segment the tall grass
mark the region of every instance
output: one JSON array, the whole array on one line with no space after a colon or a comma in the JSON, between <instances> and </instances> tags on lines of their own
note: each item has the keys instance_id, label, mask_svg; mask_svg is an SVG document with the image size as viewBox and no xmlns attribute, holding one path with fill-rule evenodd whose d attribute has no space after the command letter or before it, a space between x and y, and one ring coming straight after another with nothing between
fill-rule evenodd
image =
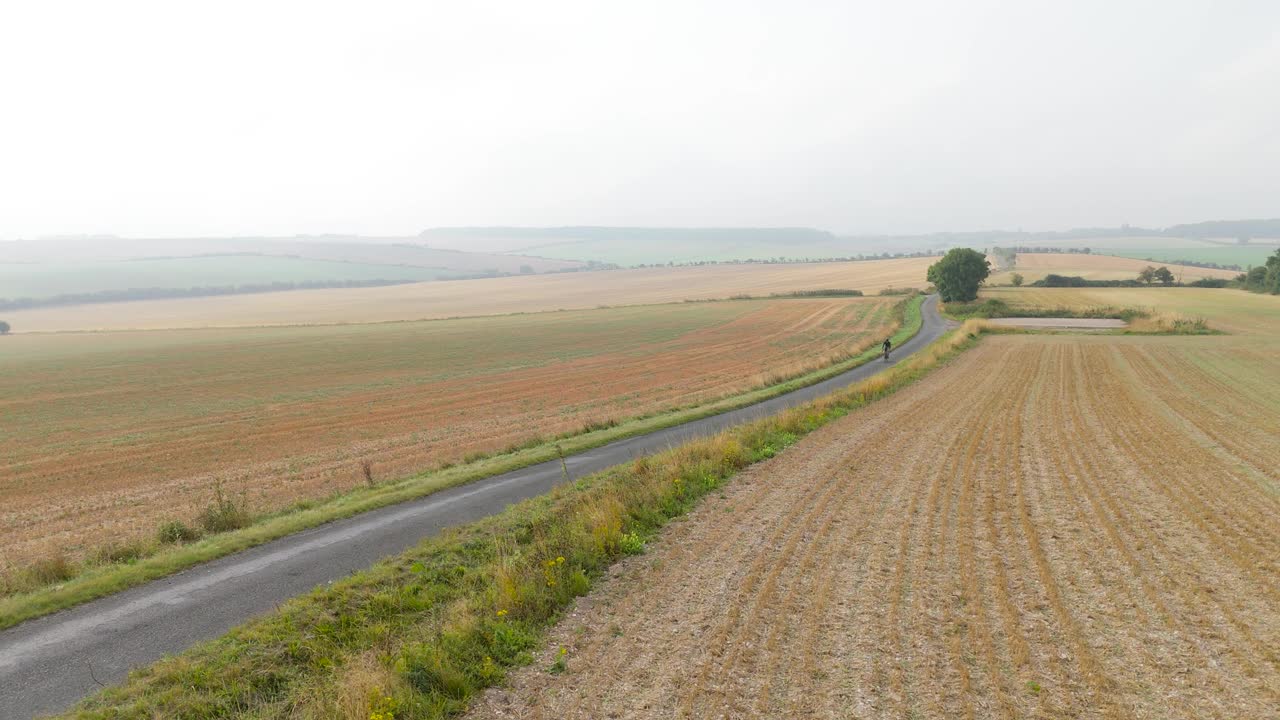
<instances>
[{"instance_id":1,"label":"tall grass","mask_svg":"<svg viewBox=\"0 0 1280 720\"><path fill-rule=\"evenodd\" d=\"M126 684L85 701L72 715L87 718L141 717L440 718L460 713L477 692L500 681L510 668L528 662L544 633L574 597L586 593L614 560L643 548L643 541L745 467L773 456L808 433L914 381L973 343L987 327L980 321L972 321L889 370L863 382L796 408L599 473L515 506L501 514L429 540L399 556L282 606L277 612L134 674Z\"/></svg>"}]
</instances>

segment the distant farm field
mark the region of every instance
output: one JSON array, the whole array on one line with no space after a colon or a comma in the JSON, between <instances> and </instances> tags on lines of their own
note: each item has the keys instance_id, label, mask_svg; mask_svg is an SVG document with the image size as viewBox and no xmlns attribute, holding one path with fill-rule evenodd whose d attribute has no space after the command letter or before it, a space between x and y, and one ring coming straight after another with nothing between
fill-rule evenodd
<instances>
[{"instance_id":1,"label":"distant farm field","mask_svg":"<svg viewBox=\"0 0 1280 720\"><path fill-rule=\"evenodd\" d=\"M1214 263L1221 265L1237 265L1243 270L1251 266L1264 265L1267 258L1276 251L1277 246L1251 245L1232 246L1220 245L1204 247L1147 249L1143 248L1118 248L1106 250L1111 254L1140 259L1148 259L1160 262L1183 261Z\"/></svg>"},{"instance_id":2,"label":"distant farm field","mask_svg":"<svg viewBox=\"0 0 1280 720\"><path fill-rule=\"evenodd\" d=\"M1206 318L1211 327L1235 334L1266 336L1280 340L1280 296L1257 294L1234 289L1182 288L1002 288L983 288L980 296L1001 299L1016 307L1091 309L1096 308L1136 308Z\"/></svg>"},{"instance_id":3,"label":"distant farm field","mask_svg":"<svg viewBox=\"0 0 1280 720\"><path fill-rule=\"evenodd\" d=\"M17 311L4 314L15 333L51 331L356 323L593 308L603 305L651 304L692 299L722 298L743 293L757 295L823 288L857 289L871 295L886 287L923 287L930 258L830 263L725 265L586 272L416 284L387 287L299 291L258 295L143 301Z\"/></svg>"},{"instance_id":4,"label":"distant farm field","mask_svg":"<svg viewBox=\"0 0 1280 720\"><path fill-rule=\"evenodd\" d=\"M1280 359L1273 336L1126 337L1120 336L992 336L921 382L815 432L767 463L748 470L581 603L565 615L542 655L478 702L469 717L628 717L1163 718L1271 718L1280 704L1280 470ZM558 657L563 673L545 670Z\"/></svg>"},{"instance_id":5,"label":"distant farm field","mask_svg":"<svg viewBox=\"0 0 1280 720\"><path fill-rule=\"evenodd\" d=\"M59 295L145 288L166 288L221 287L253 284L358 281L423 281L457 276L461 273L447 269L255 255L227 255L219 256L113 261L55 261L36 263L0 263L0 299L45 298Z\"/></svg>"},{"instance_id":6,"label":"distant farm field","mask_svg":"<svg viewBox=\"0 0 1280 720\"><path fill-rule=\"evenodd\" d=\"M77 557L104 542L154 537L161 521L177 519L191 524L218 487L261 513L324 497L365 482L363 462L378 482L535 440L730 396L841 360L879 341L897 326L893 299L826 298L688 303L434 321L335 326L16 335L1 339L0 368L0 546L9 569L59 551Z\"/></svg>"},{"instance_id":7,"label":"distant farm field","mask_svg":"<svg viewBox=\"0 0 1280 720\"><path fill-rule=\"evenodd\" d=\"M1023 275L1025 283L1034 282L1051 273L1061 275L1082 277L1094 280L1134 280L1140 270L1153 263L1145 261L1107 255L1064 253L1017 253L1015 270L994 273L988 283L997 285L1010 283L1013 271ZM1189 282L1202 278L1234 278L1238 273L1233 271L1174 265L1168 265L1169 269L1184 282Z\"/></svg>"}]
</instances>

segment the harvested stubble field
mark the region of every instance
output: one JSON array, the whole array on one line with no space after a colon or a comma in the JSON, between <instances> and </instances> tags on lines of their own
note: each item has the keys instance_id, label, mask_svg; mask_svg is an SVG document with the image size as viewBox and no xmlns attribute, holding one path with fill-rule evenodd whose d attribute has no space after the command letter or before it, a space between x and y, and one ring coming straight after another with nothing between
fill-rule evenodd
<instances>
[{"instance_id":1,"label":"harvested stubble field","mask_svg":"<svg viewBox=\"0 0 1280 720\"><path fill-rule=\"evenodd\" d=\"M1257 294L1234 289L1180 288L983 288L980 297L1001 299L1014 307L1066 309L1077 310L1135 308L1154 312L1206 318L1212 327L1239 336L1267 337L1280 339L1280 296ZM1221 341L1231 345L1240 342L1239 337Z\"/></svg>"},{"instance_id":2,"label":"harvested stubble field","mask_svg":"<svg viewBox=\"0 0 1280 720\"><path fill-rule=\"evenodd\" d=\"M1162 263L1108 255L1061 253L1017 253L1015 270L994 273L990 279L991 284L1010 284L1013 271L1022 274L1026 283L1042 279L1048 274L1078 276L1093 280L1130 280L1136 278L1139 271L1148 266L1167 266L1173 274L1184 282L1190 282L1203 278L1215 278L1230 279L1238 275L1240 271L1235 271Z\"/></svg>"},{"instance_id":3,"label":"harvested stubble field","mask_svg":"<svg viewBox=\"0 0 1280 720\"><path fill-rule=\"evenodd\" d=\"M1 572L62 551L75 558L104 543L154 537L160 522L176 518L190 523L219 487L261 513L324 497L365 482L362 461L370 461L375 481L395 478L481 453L606 423L692 406L776 382L856 354L898 326L893 299L821 298L662 305L427 322L317 327L223 329L95 334L21 335L6 338L0 365L0 508Z\"/></svg>"},{"instance_id":4,"label":"harvested stubble field","mask_svg":"<svg viewBox=\"0 0 1280 720\"><path fill-rule=\"evenodd\" d=\"M892 260L795 264L760 264L672 267L570 273L402 285L388 287L295 291L265 294L103 304L12 312L5 315L15 332L181 328L351 323L428 319L656 303L723 298L739 294L764 295L822 288L859 289L870 296L887 287L923 287L930 257Z\"/></svg>"},{"instance_id":5,"label":"harvested stubble field","mask_svg":"<svg viewBox=\"0 0 1280 720\"><path fill-rule=\"evenodd\" d=\"M649 552L617 566L614 579L586 598L556 628L544 655L474 707L473 718L956 717L1273 718L1280 703L1280 441L1280 353L1257 337L1020 336L990 337L947 367L895 395L813 433L777 458L752 468L653 543ZM546 670L562 646L568 671L554 675Z\"/></svg>"}]
</instances>

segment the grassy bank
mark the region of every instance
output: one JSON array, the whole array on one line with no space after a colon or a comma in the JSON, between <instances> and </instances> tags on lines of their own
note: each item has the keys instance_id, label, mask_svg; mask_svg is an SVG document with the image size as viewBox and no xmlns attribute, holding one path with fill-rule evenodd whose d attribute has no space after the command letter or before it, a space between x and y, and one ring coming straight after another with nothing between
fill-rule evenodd
<instances>
[{"instance_id":1,"label":"grassy bank","mask_svg":"<svg viewBox=\"0 0 1280 720\"><path fill-rule=\"evenodd\" d=\"M499 515L440 535L397 557L282 606L279 611L133 674L127 683L87 700L69 716L87 718L154 717L186 718L241 717L270 718L436 718L461 712L475 693L500 681L509 668L528 662L546 630L575 596L586 594L611 563L626 554L642 552L645 540L746 466L776 455L810 432L916 380L973 344L986 328L981 321L973 321L884 373L805 405L586 478L510 508Z\"/></svg>"},{"instance_id":2,"label":"grassy bank","mask_svg":"<svg viewBox=\"0 0 1280 720\"><path fill-rule=\"evenodd\" d=\"M760 402L844 372L879 356L875 347L847 360L795 378L780 380L769 386L707 404L562 437L441 470L356 489L321 502L307 503L286 512L257 517L249 527L214 534L188 544L157 544L123 557L123 562L112 562L90 567L67 579L74 569L49 574L50 585L0 599L0 629L150 581L207 561L242 550L315 526L377 508L425 496L433 492L557 458L560 450L569 455L619 440ZM897 345L915 335L921 325L921 297L914 297L900 305L901 324L892 341Z\"/></svg>"}]
</instances>

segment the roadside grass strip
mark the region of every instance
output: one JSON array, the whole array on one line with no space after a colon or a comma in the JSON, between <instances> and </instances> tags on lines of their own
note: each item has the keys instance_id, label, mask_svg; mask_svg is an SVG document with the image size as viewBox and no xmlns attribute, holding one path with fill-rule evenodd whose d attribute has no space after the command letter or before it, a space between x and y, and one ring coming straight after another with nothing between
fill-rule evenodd
<instances>
[{"instance_id":1,"label":"roadside grass strip","mask_svg":"<svg viewBox=\"0 0 1280 720\"><path fill-rule=\"evenodd\" d=\"M417 499L445 489L570 455L614 442L758 403L835 376L880 357L879 346L873 346L860 354L828 367L751 391L706 404L566 436L480 458L464 464L346 491L327 500L305 502L287 510L247 519L249 526L220 532L186 544L156 544L143 548L123 562L110 562L84 567L61 567L57 573L44 572L38 580L44 585L37 589L0 598L0 630L28 620L149 582L176 572L304 530L386 506ZM914 296L894 307L902 322L891 340L896 347L912 337L921 329L923 296Z\"/></svg>"},{"instance_id":2,"label":"roadside grass strip","mask_svg":"<svg viewBox=\"0 0 1280 720\"><path fill-rule=\"evenodd\" d=\"M353 718L387 720L448 717L464 711L477 692L501 682L509 669L530 662L546 631L577 596L587 593L611 564L626 555L644 552L645 541L748 465L771 458L810 432L917 380L976 343L983 332L1004 332L979 320L972 320L891 368L864 381L790 410L600 472L513 506L493 517L445 532L400 555L280 606L279 610L178 655L134 672L126 683L85 700L65 717L92 718Z\"/></svg>"}]
</instances>

